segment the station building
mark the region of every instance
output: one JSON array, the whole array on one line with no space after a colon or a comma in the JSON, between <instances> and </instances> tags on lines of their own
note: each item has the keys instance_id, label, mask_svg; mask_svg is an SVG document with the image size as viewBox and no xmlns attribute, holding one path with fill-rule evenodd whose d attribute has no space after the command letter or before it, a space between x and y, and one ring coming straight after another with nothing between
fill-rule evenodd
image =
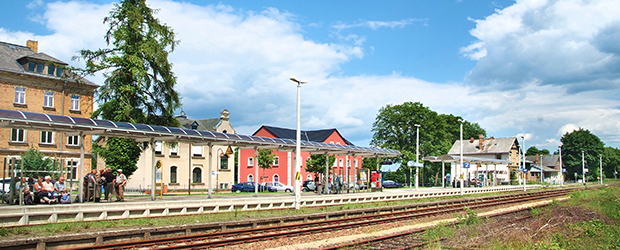
<instances>
[{"instance_id":1,"label":"station building","mask_svg":"<svg viewBox=\"0 0 620 250\"><path fill-rule=\"evenodd\" d=\"M463 156L468 157L486 159L491 159L507 161L511 163L501 163L497 164L487 163L471 163L469 169L464 169L458 161L451 164L451 172L456 178L458 173L462 173L464 180L484 179L493 180L493 175L495 175L497 181L496 185L507 184L510 182L510 170L514 171L519 168L521 161L519 154L519 148L520 146L516 137L498 138L491 137L487 138L480 136L479 139L469 138L471 139L462 141L463 149ZM461 140L456 140L449 152L448 155L456 156L460 156Z\"/></svg>"},{"instance_id":2,"label":"station building","mask_svg":"<svg viewBox=\"0 0 620 250\"><path fill-rule=\"evenodd\" d=\"M258 169L259 174L258 179L259 183L270 182L277 182L292 186L294 186L294 176L295 152L289 151L275 150L275 157L270 169ZM335 174L345 183L353 183L357 182L362 163L362 157L349 155L336 155L336 162L331 166L330 175ZM325 129L321 130L313 130L301 131L301 140L333 144L348 145L353 145L350 141L346 140L337 129ZM239 149L239 182L255 181L255 168L258 167L258 163L255 159L256 153L255 149ZM252 135L255 136L296 140L296 129L290 129L263 125ZM306 161L313 156L308 152L301 152L301 163L300 172L302 181L314 179L314 174L310 172L306 171Z\"/></svg>"},{"instance_id":3,"label":"station building","mask_svg":"<svg viewBox=\"0 0 620 250\"><path fill-rule=\"evenodd\" d=\"M212 173L209 173L209 154L207 145L180 142L176 143L155 141L155 162L160 162L161 168L157 170L156 183L162 183L168 191L209 190L229 190L234 180L234 156L232 152L236 148L219 145L212 146ZM188 119L184 112L176 117L179 121L182 128L231 134L237 134L229 120L229 111L225 109L220 114L220 118L215 118L196 120ZM127 188L134 189L149 189L152 182L152 153L146 149L141 155L137 164L137 169L128 181ZM212 178L210 188L208 178Z\"/></svg>"},{"instance_id":4,"label":"station building","mask_svg":"<svg viewBox=\"0 0 620 250\"><path fill-rule=\"evenodd\" d=\"M8 43L0 41L0 92L0 109L89 118L93 111L93 97L98 85L68 72L64 69L68 64L47 54L38 51L38 42L29 40L26 46ZM37 150L59 162L60 169L69 182L78 180L77 172L80 165L80 139L79 135L15 128L0 128L0 158L7 163L9 159L21 159L20 155L32 148ZM92 149L92 136L86 135L83 140L85 152L85 157L83 165L84 171L91 169ZM3 177L7 176L8 172L3 172ZM34 173L28 177L36 177Z\"/></svg>"}]
</instances>

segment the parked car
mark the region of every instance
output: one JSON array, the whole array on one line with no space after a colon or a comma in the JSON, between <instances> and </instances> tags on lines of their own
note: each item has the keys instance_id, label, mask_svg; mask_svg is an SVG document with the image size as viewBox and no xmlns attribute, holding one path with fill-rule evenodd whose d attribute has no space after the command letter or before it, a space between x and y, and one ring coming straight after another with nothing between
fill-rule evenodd
<instances>
[{"instance_id":1,"label":"parked car","mask_svg":"<svg viewBox=\"0 0 620 250\"><path fill-rule=\"evenodd\" d=\"M303 182L302 189L303 192L313 192L317 190L316 182L309 180Z\"/></svg>"},{"instance_id":2,"label":"parked car","mask_svg":"<svg viewBox=\"0 0 620 250\"><path fill-rule=\"evenodd\" d=\"M234 192L240 193L241 192L254 192L255 190L255 183L253 182L243 182L241 183L240 183L232 185L231 191ZM259 184L258 191L261 192L265 190L266 190L264 186Z\"/></svg>"},{"instance_id":3,"label":"parked car","mask_svg":"<svg viewBox=\"0 0 620 250\"><path fill-rule=\"evenodd\" d=\"M384 180L382 184L384 188L402 188L404 185L400 183L394 182L396 181L387 180L385 182Z\"/></svg>"},{"instance_id":4,"label":"parked car","mask_svg":"<svg viewBox=\"0 0 620 250\"><path fill-rule=\"evenodd\" d=\"M268 182L261 184L266 187L268 191L273 192L292 192L294 188L294 187L287 185L285 185L279 182Z\"/></svg>"}]
</instances>

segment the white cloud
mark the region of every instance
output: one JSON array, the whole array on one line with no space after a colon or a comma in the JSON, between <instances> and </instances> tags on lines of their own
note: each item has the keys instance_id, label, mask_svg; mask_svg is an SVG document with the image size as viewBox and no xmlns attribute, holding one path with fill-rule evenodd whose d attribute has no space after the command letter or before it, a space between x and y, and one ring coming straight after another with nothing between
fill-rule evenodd
<instances>
[{"instance_id":1,"label":"white cloud","mask_svg":"<svg viewBox=\"0 0 620 250\"><path fill-rule=\"evenodd\" d=\"M332 29L333 28L340 31L347 29L363 27L365 28L369 28L373 30L377 30L381 28L389 28L393 29L398 28L403 28L406 26L419 22L425 23L428 20L426 19L408 18L403 20L395 21L381 21L361 20L357 22L350 24L343 23L339 23L332 25Z\"/></svg>"},{"instance_id":2,"label":"white cloud","mask_svg":"<svg viewBox=\"0 0 620 250\"><path fill-rule=\"evenodd\" d=\"M496 13L480 20L474 20L477 27L469 31L478 41L461 49L461 53L474 60L478 60L477 64L467 77L467 81L473 84L509 89L517 89L524 85L534 82L542 84L561 85L568 86L568 92L578 92L596 89L616 89L620 87L620 74L617 73L620 68L620 48L616 38L620 36L620 2L603 0L582 1L578 0L522 0L504 9L498 9Z\"/></svg>"},{"instance_id":3,"label":"white cloud","mask_svg":"<svg viewBox=\"0 0 620 250\"><path fill-rule=\"evenodd\" d=\"M293 76L310 82L302 86L302 129L338 128L346 138L365 147L372 136L370 130L379 108L388 104L397 104L407 101L420 102L438 112L459 115L472 122L479 122L489 134L498 137L525 135L527 145L554 145L561 136L557 132L566 130L568 124L589 129L602 138L606 143L619 146L620 139L616 134L620 130L619 89L572 91L570 86L545 82L547 76L538 74L553 67L560 68L580 64L593 68L589 63L603 53L616 53L613 41L617 35L615 23L589 24L589 18L571 24L577 32L573 34L554 21L558 16L566 17L556 5L543 1L534 2L522 1L483 20L477 20L477 28L471 32L480 40L461 50L465 55L480 61L469 77L470 84L455 82L435 83L400 74L378 75L340 76L340 66L352 60L365 60L361 47L365 38L351 37L338 43L319 43L305 37L303 28L296 22L293 14L269 8L261 12L242 11L223 4L199 6L188 3L159 0L148 3L160 11L157 17L174 29L181 44L170 56L178 81L177 89L181 93L183 106L189 117L197 119L217 117L222 109L227 108L231 113L231 120L238 133L251 134L262 124L294 128L296 119L296 85L287 79ZM22 44L28 39L39 40L39 50L75 65L70 59L82 48L97 49L105 46L103 38L107 27L101 22L113 6L73 1L47 4L42 19L51 34L44 36L23 32L12 32L0 28L0 40ZM504 82L514 82L512 87L488 88L472 80L484 72ZM517 67L542 68L526 74L536 75L520 81L510 78L504 69L508 64ZM539 14L538 21L523 26L524 13L541 6L557 7ZM558 46L578 48L571 54L558 58L559 52L548 51L553 40L548 37L554 37ZM593 47L583 42L593 40L600 52L576 57L574 53L584 53L583 47ZM384 27L395 28L405 24L364 23L361 27ZM599 85L612 80L608 71L601 71ZM538 33L522 30L535 25L554 28L539 29ZM577 77L571 67L562 70L571 73L566 77ZM499 73L488 72L494 62ZM571 35L575 43L567 43L566 35ZM100 76L93 81L102 84ZM528 46L530 50L516 51ZM572 1L555 1L556 4ZM540 38L542 43L532 42ZM510 42L502 48L502 42ZM553 30L563 35L558 37ZM544 13L557 13L550 16Z\"/></svg>"}]
</instances>

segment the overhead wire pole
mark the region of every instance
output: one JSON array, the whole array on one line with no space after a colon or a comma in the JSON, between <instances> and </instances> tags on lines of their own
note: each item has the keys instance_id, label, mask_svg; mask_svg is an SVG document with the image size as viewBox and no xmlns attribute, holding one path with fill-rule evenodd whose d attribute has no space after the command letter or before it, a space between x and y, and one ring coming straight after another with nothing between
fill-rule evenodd
<instances>
[{"instance_id":1,"label":"overhead wire pole","mask_svg":"<svg viewBox=\"0 0 620 250\"><path fill-rule=\"evenodd\" d=\"M602 155L600 155L600 184L603 185L603 178L602 163Z\"/></svg>"},{"instance_id":2,"label":"overhead wire pole","mask_svg":"<svg viewBox=\"0 0 620 250\"><path fill-rule=\"evenodd\" d=\"M301 81L291 76L290 80L297 83L297 121L296 136L295 169L295 180L294 184L295 194L295 207L298 211L300 208L301 197L300 184L300 178L301 152L300 145L301 135L300 114L301 84L308 82L306 81Z\"/></svg>"},{"instance_id":3,"label":"overhead wire pole","mask_svg":"<svg viewBox=\"0 0 620 250\"><path fill-rule=\"evenodd\" d=\"M586 152L582 151L582 174L583 178L582 180L584 185L586 184L585 173L585 153Z\"/></svg>"},{"instance_id":4,"label":"overhead wire pole","mask_svg":"<svg viewBox=\"0 0 620 250\"><path fill-rule=\"evenodd\" d=\"M462 170L463 166L463 124L464 120L460 119L458 120L460 123L460 167ZM463 195L464 193L463 184L464 184L462 172L463 172L461 169L460 173L461 173L459 177L460 179L460 195Z\"/></svg>"},{"instance_id":5,"label":"overhead wire pole","mask_svg":"<svg viewBox=\"0 0 620 250\"><path fill-rule=\"evenodd\" d=\"M522 163L523 165L522 169L523 181L523 191L526 191L526 185L527 181L525 169L525 158L526 160L525 151L525 140L524 136L521 136L523 144L522 151L521 149L523 161Z\"/></svg>"},{"instance_id":6,"label":"overhead wire pole","mask_svg":"<svg viewBox=\"0 0 620 250\"><path fill-rule=\"evenodd\" d=\"M417 124L413 124L416 128L416 164L419 163L419 129L421 125ZM416 165L416 169L415 188L417 192L419 188L419 166Z\"/></svg>"},{"instance_id":7,"label":"overhead wire pole","mask_svg":"<svg viewBox=\"0 0 620 250\"><path fill-rule=\"evenodd\" d=\"M560 186L563 187L564 178L563 171L562 153L562 147L560 144L559 148L559 152L560 168Z\"/></svg>"}]
</instances>

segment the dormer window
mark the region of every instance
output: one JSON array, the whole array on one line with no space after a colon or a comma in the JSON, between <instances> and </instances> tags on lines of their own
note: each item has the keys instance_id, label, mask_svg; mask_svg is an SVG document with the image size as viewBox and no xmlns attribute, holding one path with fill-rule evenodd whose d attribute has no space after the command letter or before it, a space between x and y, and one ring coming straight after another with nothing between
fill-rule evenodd
<instances>
[{"instance_id":1,"label":"dormer window","mask_svg":"<svg viewBox=\"0 0 620 250\"><path fill-rule=\"evenodd\" d=\"M36 67L36 63L34 62L28 62L28 69L26 70L33 72L35 71Z\"/></svg>"},{"instance_id":2,"label":"dormer window","mask_svg":"<svg viewBox=\"0 0 620 250\"><path fill-rule=\"evenodd\" d=\"M59 66L57 67L56 68L56 76L61 77L63 73L63 68Z\"/></svg>"},{"instance_id":3,"label":"dormer window","mask_svg":"<svg viewBox=\"0 0 620 250\"><path fill-rule=\"evenodd\" d=\"M44 63L37 63L37 67L36 72L39 73L43 73L44 67Z\"/></svg>"},{"instance_id":4,"label":"dormer window","mask_svg":"<svg viewBox=\"0 0 620 250\"><path fill-rule=\"evenodd\" d=\"M193 121L190 126L191 126L191 129L196 130L198 127L198 125L196 121Z\"/></svg>"}]
</instances>

